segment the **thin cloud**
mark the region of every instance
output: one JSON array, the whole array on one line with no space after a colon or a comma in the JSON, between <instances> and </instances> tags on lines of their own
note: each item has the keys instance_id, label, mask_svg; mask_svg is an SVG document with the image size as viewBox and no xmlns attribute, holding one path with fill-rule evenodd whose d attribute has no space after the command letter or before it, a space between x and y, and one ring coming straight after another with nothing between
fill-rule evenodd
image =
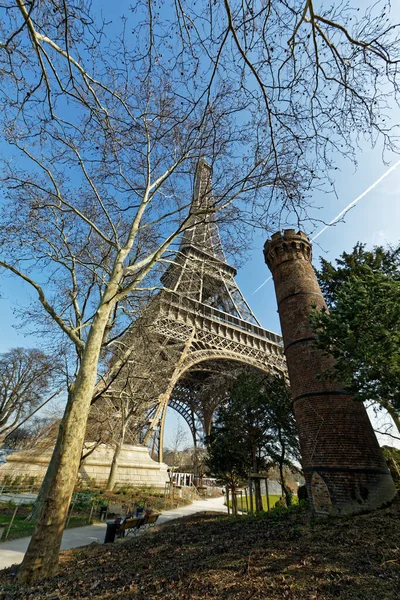
<instances>
[{"instance_id":1,"label":"thin cloud","mask_svg":"<svg viewBox=\"0 0 400 600\"><path fill-rule=\"evenodd\" d=\"M400 165L400 160L399 160L393 165L380 177L363 192L354 200L349 204L331 221L320 230L316 235L311 238L311 241L314 241L331 226L336 224L340 219L364 197L377 186L390 174ZM253 292L252 296L256 293L267 283L273 278L270 276Z\"/></svg>"}]
</instances>

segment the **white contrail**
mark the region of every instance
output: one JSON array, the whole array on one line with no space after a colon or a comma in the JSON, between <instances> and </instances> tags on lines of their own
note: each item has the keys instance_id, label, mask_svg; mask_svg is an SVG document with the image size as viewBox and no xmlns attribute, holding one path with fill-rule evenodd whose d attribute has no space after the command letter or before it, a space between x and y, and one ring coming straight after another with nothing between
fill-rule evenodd
<instances>
[{"instance_id":1,"label":"white contrail","mask_svg":"<svg viewBox=\"0 0 400 600\"><path fill-rule=\"evenodd\" d=\"M378 185L392 172L400 165L400 160L399 160L393 165L380 177L370 186L353 201L348 205L330 222L321 229L310 241L314 241L329 227L339 221L340 218L345 214L373 189ZM272 276L269 276L253 293L253 295L261 289L266 283L272 279Z\"/></svg>"},{"instance_id":2,"label":"white contrail","mask_svg":"<svg viewBox=\"0 0 400 600\"><path fill-rule=\"evenodd\" d=\"M253 295L261 289L266 283L272 279L272 276L270 276L251 294Z\"/></svg>"},{"instance_id":3,"label":"white contrail","mask_svg":"<svg viewBox=\"0 0 400 600\"><path fill-rule=\"evenodd\" d=\"M364 197L372 190L378 185L392 172L400 165L400 160L399 160L393 165L379 178L352 202L347 206L330 222L321 229L312 239L314 241L330 226L336 223L341 217Z\"/></svg>"}]
</instances>

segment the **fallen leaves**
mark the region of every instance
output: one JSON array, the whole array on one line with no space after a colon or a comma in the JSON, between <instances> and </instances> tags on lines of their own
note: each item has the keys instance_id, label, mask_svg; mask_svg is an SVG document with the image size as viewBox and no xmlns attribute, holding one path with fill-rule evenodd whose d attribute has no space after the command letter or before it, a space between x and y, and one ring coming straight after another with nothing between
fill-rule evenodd
<instances>
[{"instance_id":1,"label":"fallen leaves","mask_svg":"<svg viewBox=\"0 0 400 600\"><path fill-rule=\"evenodd\" d=\"M29 588L14 585L13 570L9 569L0 575L0 600L286 600L331 600L339 598L345 600L397 600L400 587L400 511L398 506L358 517L317 521L311 521L306 513L299 512L261 517L229 517L212 514L197 515L177 521L154 532L110 546L90 546L63 553L60 575Z\"/></svg>"}]
</instances>

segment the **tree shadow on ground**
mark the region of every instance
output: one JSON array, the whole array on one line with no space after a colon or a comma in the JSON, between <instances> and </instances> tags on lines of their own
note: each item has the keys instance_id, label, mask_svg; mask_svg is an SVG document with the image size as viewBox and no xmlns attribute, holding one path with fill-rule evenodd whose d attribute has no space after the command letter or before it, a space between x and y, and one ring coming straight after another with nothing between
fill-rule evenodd
<instances>
[{"instance_id":1,"label":"tree shadow on ground","mask_svg":"<svg viewBox=\"0 0 400 600\"><path fill-rule=\"evenodd\" d=\"M396 600L400 586L400 511L397 503L391 508L356 517L324 520L311 520L306 512L298 510L257 517L230 517L212 514L195 515L172 523L148 534L110 546L90 546L63 553L61 560L60 575L30 588L13 585L13 569L6 570L0 579L1 587L0 598L6 600L54 600L68 598L103 600L150 600L158 598L165 600L183 600L228 599L232 600L331 599Z\"/></svg>"}]
</instances>

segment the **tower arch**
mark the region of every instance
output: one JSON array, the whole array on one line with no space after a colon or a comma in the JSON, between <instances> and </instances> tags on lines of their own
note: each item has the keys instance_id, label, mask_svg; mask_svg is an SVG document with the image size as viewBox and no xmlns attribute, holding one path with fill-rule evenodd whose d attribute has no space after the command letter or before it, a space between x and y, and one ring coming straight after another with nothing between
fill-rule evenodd
<instances>
[{"instance_id":1,"label":"tower arch","mask_svg":"<svg viewBox=\"0 0 400 600\"><path fill-rule=\"evenodd\" d=\"M127 338L132 340L134 358L123 374L133 380L132 393L144 399L148 406L152 406L143 438L143 443L149 445L151 437L158 436L158 458L161 462L166 410L169 404L189 420L189 414L185 411L188 401L182 395L177 399L177 391L182 383L203 369L205 364L214 365L223 361L232 361L267 372L286 372L286 367L281 336L263 328L253 313L235 281L236 269L227 262L222 246L215 214L211 177L213 168L202 158L197 166L188 226L183 235L175 257L161 277L162 288L149 304L138 321L133 323ZM206 418L203 414L203 428L209 429L212 416L210 409ZM191 400L191 413L196 414L196 398ZM113 388L118 391L118 381ZM149 340L144 341L145 334Z\"/></svg>"},{"instance_id":2,"label":"tower arch","mask_svg":"<svg viewBox=\"0 0 400 600\"><path fill-rule=\"evenodd\" d=\"M217 396L218 390L212 387L212 378L220 375L225 385L225 390L229 390L229 384L243 369L250 368L267 374L276 373L287 375L281 360L274 360L268 357L265 361L262 356L258 356L211 347L199 350L195 349L188 353L182 362L176 376L176 382L169 395L164 396L164 403L157 417L158 421L158 428L154 426L158 438L156 444L157 448L162 448L166 416L168 408L176 410L185 420L190 428L195 446L210 434L213 415L218 406L224 400L223 395ZM204 392L213 393L214 397L207 396Z\"/></svg>"}]
</instances>

